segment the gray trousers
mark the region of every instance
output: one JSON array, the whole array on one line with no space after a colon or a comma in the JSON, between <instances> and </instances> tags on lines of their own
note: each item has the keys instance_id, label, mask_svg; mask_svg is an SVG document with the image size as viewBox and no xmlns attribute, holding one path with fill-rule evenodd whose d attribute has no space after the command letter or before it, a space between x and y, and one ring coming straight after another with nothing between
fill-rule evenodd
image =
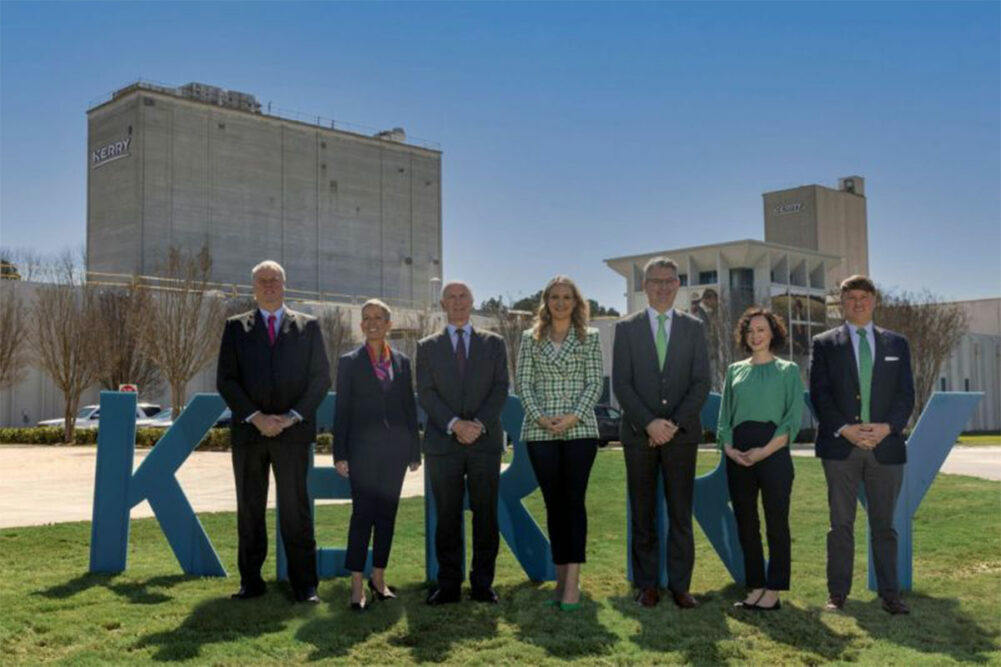
<instances>
[{"instance_id":1,"label":"gray trousers","mask_svg":"<svg viewBox=\"0 0 1001 667\"><path fill-rule=\"evenodd\" d=\"M903 464L882 464L877 461L872 451L854 447L845 460L823 459L823 465L828 487L828 498L830 517L830 528L827 535L827 576L829 593L848 596L851 588L854 557L854 524L860 484L864 485L867 503L867 513L879 595L883 597L896 597L899 593L897 570L897 534L893 526L893 516L903 477Z\"/></svg>"}]
</instances>

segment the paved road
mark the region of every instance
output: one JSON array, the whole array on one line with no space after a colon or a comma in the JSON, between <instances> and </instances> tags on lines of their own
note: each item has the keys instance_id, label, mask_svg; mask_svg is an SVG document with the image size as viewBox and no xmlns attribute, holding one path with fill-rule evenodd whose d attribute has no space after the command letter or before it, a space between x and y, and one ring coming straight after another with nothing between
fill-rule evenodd
<instances>
[{"instance_id":1,"label":"paved road","mask_svg":"<svg viewBox=\"0 0 1001 667\"><path fill-rule=\"evenodd\" d=\"M0 528L91 519L96 450L93 446L68 447L2 445L0 451ZM229 452L194 452L179 470L178 479L196 512L235 511L235 492ZM945 473L970 475L993 480L1001 480L1001 446L955 447L943 467ZM407 474L403 491L403 497L423 496L423 470ZM153 516L149 503L143 502L131 511L134 518ZM136 467L143 460L149 450L141 450L136 453ZM794 451L798 455L813 456L812 448ZM274 506L274 484L271 480L269 506ZM318 504L331 504L348 501L319 500Z\"/></svg>"},{"instance_id":2,"label":"paved road","mask_svg":"<svg viewBox=\"0 0 1001 667\"><path fill-rule=\"evenodd\" d=\"M96 446L65 447L1 445L0 454L0 528L72 521L91 520L96 462ZM235 511L235 486L229 452L193 452L178 471L178 480L195 512ZM403 497L423 496L423 468L415 472L407 472L403 490ZM132 518L153 516L152 509L146 500L132 509ZM272 476L269 488L269 507L275 506L275 483ZM139 465L150 450L136 450L135 467ZM350 502L346 500L318 500L316 504L332 504Z\"/></svg>"}]
</instances>

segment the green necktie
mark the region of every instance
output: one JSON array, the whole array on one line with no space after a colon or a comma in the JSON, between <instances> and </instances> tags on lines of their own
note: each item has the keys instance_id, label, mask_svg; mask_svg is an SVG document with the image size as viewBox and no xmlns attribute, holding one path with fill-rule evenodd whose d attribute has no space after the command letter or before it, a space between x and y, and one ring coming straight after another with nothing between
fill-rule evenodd
<instances>
[{"instance_id":1,"label":"green necktie","mask_svg":"<svg viewBox=\"0 0 1001 667\"><path fill-rule=\"evenodd\" d=\"M665 322L667 318L667 314L659 314L657 318L658 320L658 328L656 336L656 345L659 367L662 371L666 359L667 345L668 344L665 326Z\"/></svg>"},{"instance_id":2,"label":"green necktie","mask_svg":"<svg viewBox=\"0 0 1001 667\"><path fill-rule=\"evenodd\" d=\"M872 368L873 364L871 351L866 330L865 328L858 328L857 331L859 335L859 374L861 405L861 421L864 423L870 423L870 404L872 373Z\"/></svg>"}]
</instances>

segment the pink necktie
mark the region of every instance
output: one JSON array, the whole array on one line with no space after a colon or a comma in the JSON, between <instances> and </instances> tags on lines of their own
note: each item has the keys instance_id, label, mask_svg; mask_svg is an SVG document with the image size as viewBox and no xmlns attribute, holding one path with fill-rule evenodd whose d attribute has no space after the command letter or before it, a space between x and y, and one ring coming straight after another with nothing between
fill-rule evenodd
<instances>
[{"instance_id":1,"label":"pink necktie","mask_svg":"<svg viewBox=\"0 0 1001 667\"><path fill-rule=\"evenodd\" d=\"M268 328L269 342L272 347L275 343L276 337L276 332L275 328L276 316L272 314L268 316Z\"/></svg>"}]
</instances>

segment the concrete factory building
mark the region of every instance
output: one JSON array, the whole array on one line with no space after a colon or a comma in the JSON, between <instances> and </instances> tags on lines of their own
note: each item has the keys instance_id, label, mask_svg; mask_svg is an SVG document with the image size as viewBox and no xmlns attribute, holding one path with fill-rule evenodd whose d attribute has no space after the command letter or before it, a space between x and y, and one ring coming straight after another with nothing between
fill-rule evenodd
<instances>
[{"instance_id":1,"label":"concrete factory building","mask_svg":"<svg viewBox=\"0 0 1001 667\"><path fill-rule=\"evenodd\" d=\"M330 301L345 297L380 296L399 306L427 306L442 275L441 151L409 142L401 129L369 135L334 128L334 122L312 117L309 123L263 112L254 96L196 83L174 88L135 82L88 110L87 271L94 273L156 275L170 245L194 252L206 244L212 254L214 283L248 285L250 267L265 257L280 261L287 270L289 287Z\"/></svg>"}]
</instances>

